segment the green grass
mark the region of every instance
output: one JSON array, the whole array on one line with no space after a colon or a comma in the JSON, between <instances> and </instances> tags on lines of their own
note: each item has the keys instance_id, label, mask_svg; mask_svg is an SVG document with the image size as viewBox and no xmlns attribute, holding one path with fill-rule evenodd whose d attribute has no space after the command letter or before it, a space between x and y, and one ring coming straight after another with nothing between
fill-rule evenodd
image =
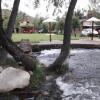
<instances>
[{"instance_id":1,"label":"green grass","mask_svg":"<svg viewBox=\"0 0 100 100\"><path fill-rule=\"evenodd\" d=\"M28 39L32 42L36 42L45 41L49 41L50 35L41 33L42 34L36 33L31 34L27 33L28 34L24 33L26 34L19 33L19 34L14 33L12 37L12 40L15 42L17 42L23 39ZM63 38L63 35L59 34L60 35L55 34L53 35L52 36L52 40L61 40L62 42ZM76 37L72 36L71 39L79 39L79 36Z\"/></svg>"}]
</instances>

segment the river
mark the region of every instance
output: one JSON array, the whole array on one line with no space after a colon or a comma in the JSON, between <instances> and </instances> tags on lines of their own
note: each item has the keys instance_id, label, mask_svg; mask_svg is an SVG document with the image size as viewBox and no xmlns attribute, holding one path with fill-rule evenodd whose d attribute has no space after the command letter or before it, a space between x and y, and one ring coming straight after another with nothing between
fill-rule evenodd
<instances>
[{"instance_id":1,"label":"river","mask_svg":"<svg viewBox=\"0 0 100 100\"><path fill-rule=\"evenodd\" d=\"M63 92L62 96L62 100L100 100L100 50L98 49L72 49L70 53L69 63L69 67L71 71L67 73L63 76L56 79L56 83ZM54 61L58 55L60 51L59 49L50 49L52 50L47 50L41 51L40 57L39 55L38 58L41 61L39 62L46 64L44 65L48 65Z\"/></svg>"}]
</instances>

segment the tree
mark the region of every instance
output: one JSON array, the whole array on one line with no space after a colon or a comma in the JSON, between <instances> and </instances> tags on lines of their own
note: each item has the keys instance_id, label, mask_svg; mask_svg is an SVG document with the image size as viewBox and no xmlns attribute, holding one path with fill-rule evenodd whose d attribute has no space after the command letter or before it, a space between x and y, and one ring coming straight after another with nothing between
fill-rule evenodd
<instances>
[{"instance_id":1,"label":"tree","mask_svg":"<svg viewBox=\"0 0 100 100\"><path fill-rule=\"evenodd\" d=\"M14 3L14 5L12 6L14 6L12 11L11 14L8 24L10 26L6 29L8 30L5 32L2 26L3 24L2 16L2 12L1 7L0 7L0 41L3 48L14 57L17 62L22 62L26 69L28 70L32 70L36 68L36 60L33 60L30 56L26 54L13 42L12 43L11 36L12 32L14 27L15 21L17 14L20 0L15 0ZM0 6L1 6L1 0L0 1Z\"/></svg>"},{"instance_id":2,"label":"tree","mask_svg":"<svg viewBox=\"0 0 100 100\"><path fill-rule=\"evenodd\" d=\"M60 30L60 33L63 33L64 25L64 18L63 17L61 18L58 17L57 20L58 22L56 24L56 29L59 33Z\"/></svg>"},{"instance_id":3,"label":"tree","mask_svg":"<svg viewBox=\"0 0 100 100\"><path fill-rule=\"evenodd\" d=\"M18 11L20 0L14 0L13 8L9 19L6 31L8 39L9 38L11 38L13 30L14 30L14 26L16 19Z\"/></svg>"},{"instance_id":4,"label":"tree","mask_svg":"<svg viewBox=\"0 0 100 100\"><path fill-rule=\"evenodd\" d=\"M64 63L66 63L66 59L67 61L69 57L70 47L71 34L71 30L72 26L71 27L72 22L72 18L74 10L77 0L71 0L68 10L65 20L64 30L64 34L63 43L60 54L56 60L55 59L54 63L49 66L50 67L46 69L50 71L55 71L59 73L60 72L65 71L64 67L67 68L69 68L65 66L68 66Z\"/></svg>"},{"instance_id":5,"label":"tree","mask_svg":"<svg viewBox=\"0 0 100 100\"><path fill-rule=\"evenodd\" d=\"M99 14L100 16L100 8L99 10L100 6L100 0L89 0L90 3L89 8L90 8L89 11L90 11L92 16L94 16L98 18L100 18ZM91 16L90 15L90 17L91 17Z\"/></svg>"},{"instance_id":6,"label":"tree","mask_svg":"<svg viewBox=\"0 0 100 100\"><path fill-rule=\"evenodd\" d=\"M11 38L14 27L15 22L17 13L18 11L19 4L20 0L15 0L14 3L12 11L9 19L6 31L7 34L5 34L9 37L7 38ZM0 59L1 62L5 62L7 57L7 53L2 47L1 45L0 52L0 57L1 61ZM0 24L1 28L3 28L3 21L2 14L2 10L1 6L0 7L0 17L1 15L0 20L1 21ZM2 1L3 0L0 0L0 5L1 5ZM3 29L3 30L4 30L5 29Z\"/></svg>"},{"instance_id":7,"label":"tree","mask_svg":"<svg viewBox=\"0 0 100 100\"><path fill-rule=\"evenodd\" d=\"M91 8L93 9L91 10L94 10L98 12L100 11L99 7L100 8L99 2L100 4L100 0L89 0Z\"/></svg>"},{"instance_id":8,"label":"tree","mask_svg":"<svg viewBox=\"0 0 100 100\"><path fill-rule=\"evenodd\" d=\"M76 36L76 28L79 28L80 26L79 18L77 17L73 17L72 21L72 25L74 32L75 38Z\"/></svg>"},{"instance_id":9,"label":"tree","mask_svg":"<svg viewBox=\"0 0 100 100\"><path fill-rule=\"evenodd\" d=\"M36 29L38 30L43 28L44 26L43 22L42 24L43 18L38 16L37 14L36 16L33 20L33 23Z\"/></svg>"},{"instance_id":10,"label":"tree","mask_svg":"<svg viewBox=\"0 0 100 100\"><path fill-rule=\"evenodd\" d=\"M78 8L76 12L75 10L74 16L80 18L78 19L82 19L84 15L84 9L82 9L82 11L79 9Z\"/></svg>"},{"instance_id":11,"label":"tree","mask_svg":"<svg viewBox=\"0 0 100 100\"><path fill-rule=\"evenodd\" d=\"M0 43L0 62L1 64L5 62L7 53L6 52L2 47L1 44L1 40ZM3 24L2 13L1 4L2 0L0 0L0 27L3 28Z\"/></svg>"},{"instance_id":12,"label":"tree","mask_svg":"<svg viewBox=\"0 0 100 100\"><path fill-rule=\"evenodd\" d=\"M7 28L8 20L10 16L11 12L11 10L7 9L2 9L2 13L3 23L3 27L6 31Z\"/></svg>"}]
</instances>

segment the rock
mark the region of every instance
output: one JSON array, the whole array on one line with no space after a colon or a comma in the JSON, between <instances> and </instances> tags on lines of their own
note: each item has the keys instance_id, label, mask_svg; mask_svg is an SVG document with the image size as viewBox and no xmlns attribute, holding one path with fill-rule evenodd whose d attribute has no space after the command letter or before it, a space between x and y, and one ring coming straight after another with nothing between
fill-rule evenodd
<instances>
[{"instance_id":1,"label":"rock","mask_svg":"<svg viewBox=\"0 0 100 100\"><path fill-rule=\"evenodd\" d=\"M46 75L46 80L48 81L54 78L52 75L48 75L47 77Z\"/></svg>"},{"instance_id":2,"label":"rock","mask_svg":"<svg viewBox=\"0 0 100 100\"><path fill-rule=\"evenodd\" d=\"M0 74L3 70L3 69L0 65Z\"/></svg>"},{"instance_id":3,"label":"rock","mask_svg":"<svg viewBox=\"0 0 100 100\"><path fill-rule=\"evenodd\" d=\"M0 93L8 92L17 88L23 88L29 85L30 77L29 73L20 69L12 68L14 67L9 67L7 68L0 73Z\"/></svg>"},{"instance_id":4,"label":"rock","mask_svg":"<svg viewBox=\"0 0 100 100\"><path fill-rule=\"evenodd\" d=\"M31 53L32 51L31 42L30 44L29 40L23 39L25 40L21 40L20 44L19 42L19 46L23 51L23 52L27 53Z\"/></svg>"}]
</instances>

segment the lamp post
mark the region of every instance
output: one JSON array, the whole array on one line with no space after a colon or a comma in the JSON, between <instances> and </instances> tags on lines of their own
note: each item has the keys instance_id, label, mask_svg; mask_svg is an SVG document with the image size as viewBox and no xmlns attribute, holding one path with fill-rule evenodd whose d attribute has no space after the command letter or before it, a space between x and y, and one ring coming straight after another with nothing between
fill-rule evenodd
<instances>
[{"instance_id":1,"label":"lamp post","mask_svg":"<svg viewBox=\"0 0 100 100\"><path fill-rule=\"evenodd\" d=\"M49 22L49 31L50 43L52 41L51 32L51 22Z\"/></svg>"}]
</instances>

